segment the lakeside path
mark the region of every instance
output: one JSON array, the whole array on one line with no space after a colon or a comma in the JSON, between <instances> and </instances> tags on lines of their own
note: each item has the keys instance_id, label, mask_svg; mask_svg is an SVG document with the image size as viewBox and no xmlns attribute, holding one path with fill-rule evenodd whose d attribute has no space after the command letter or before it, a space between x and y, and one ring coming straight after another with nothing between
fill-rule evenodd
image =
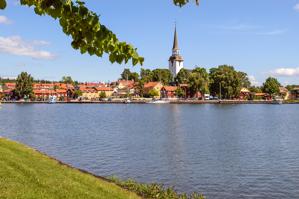
<instances>
[{"instance_id":1,"label":"lakeside path","mask_svg":"<svg viewBox=\"0 0 299 199\"><path fill-rule=\"evenodd\" d=\"M170 104L277 104L272 101L260 100L253 100L255 101L247 100L220 100L222 101L216 100L174 100L170 101ZM124 104L124 101L120 100L115 100L117 101L72 101L68 102L64 101L59 101L55 103L59 104ZM28 102L20 101L2 101L0 103L5 104L48 104L48 102L46 101L32 101ZM133 100L128 104L148 104L149 100ZM299 104L299 100L295 100L293 101L284 101L283 104Z\"/></svg>"},{"instance_id":2,"label":"lakeside path","mask_svg":"<svg viewBox=\"0 0 299 199\"><path fill-rule=\"evenodd\" d=\"M5 139L0 137L0 198L41 198L45 199L54 198L87 199L91 198L104 199L141 199L136 194L123 189L103 178L94 176L71 167L60 162L22 144Z\"/></svg>"}]
</instances>

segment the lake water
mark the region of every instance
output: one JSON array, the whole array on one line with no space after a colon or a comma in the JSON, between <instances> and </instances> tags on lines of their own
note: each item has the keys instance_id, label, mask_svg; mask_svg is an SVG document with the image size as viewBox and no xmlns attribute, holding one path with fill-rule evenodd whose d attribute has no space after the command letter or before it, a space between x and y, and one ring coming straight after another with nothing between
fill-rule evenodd
<instances>
[{"instance_id":1,"label":"lake water","mask_svg":"<svg viewBox=\"0 0 299 199\"><path fill-rule=\"evenodd\" d=\"M98 175L107 176L115 175L121 178L132 178L140 182L156 182L175 187L178 191L189 192L195 191L202 193L209 198L299 198L299 105L168 105L100 104L51 104L33 104L27 105L3 104L0 109L0 135L27 144L71 165L90 171Z\"/></svg>"}]
</instances>

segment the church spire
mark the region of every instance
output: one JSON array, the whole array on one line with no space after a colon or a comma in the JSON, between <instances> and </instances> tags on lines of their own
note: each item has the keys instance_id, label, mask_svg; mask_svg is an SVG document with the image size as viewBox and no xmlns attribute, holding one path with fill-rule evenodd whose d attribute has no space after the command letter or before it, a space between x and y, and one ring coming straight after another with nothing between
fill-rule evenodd
<instances>
[{"instance_id":1,"label":"church spire","mask_svg":"<svg viewBox=\"0 0 299 199\"><path fill-rule=\"evenodd\" d=\"M176 27L175 25L174 39L173 46L173 50L179 50L178 44L178 40L177 35Z\"/></svg>"},{"instance_id":2,"label":"church spire","mask_svg":"<svg viewBox=\"0 0 299 199\"><path fill-rule=\"evenodd\" d=\"M174 40L173 45L172 54L169 59L169 70L170 70L173 77L177 77L176 76L183 67L184 67L183 62L184 62L183 58L180 54L179 50L178 39L176 25L175 27L174 36Z\"/></svg>"}]
</instances>

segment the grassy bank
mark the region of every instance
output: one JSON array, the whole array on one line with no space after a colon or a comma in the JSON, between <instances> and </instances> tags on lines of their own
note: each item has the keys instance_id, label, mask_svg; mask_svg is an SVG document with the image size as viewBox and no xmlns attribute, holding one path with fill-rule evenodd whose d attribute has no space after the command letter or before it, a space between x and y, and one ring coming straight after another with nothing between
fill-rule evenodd
<instances>
[{"instance_id":1,"label":"grassy bank","mask_svg":"<svg viewBox=\"0 0 299 199\"><path fill-rule=\"evenodd\" d=\"M30 199L36 198L41 199L55 198L86 199L90 198L105 199L135 199L139 198L136 194L125 190L114 184L97 178L93 176L79 171L62 164L40 153L21 144L10 141L0 137L0 198L6 198L10 199L19 198L23 199L27 198Z\"/></svg>"},{"instance_id":2,"label":"grassy bank","mask_svg":"<svg viewBox=\"0 0 299 199\"><path fill-rule=\"evenodd\" d=\"M114 177L109 180L101 177L94 176L86 172L71 167L60 162L24 145L0 137L0 199L12 199L16 198L21 199L51 199L61 198L70 199L88 199L92 198L103 199L185 199L205 199L202 195L194 193L190 195L177 193L173 188L167 188L158 184L141 184L131 180L123 181Z\"/></svg>"}]
</instances>

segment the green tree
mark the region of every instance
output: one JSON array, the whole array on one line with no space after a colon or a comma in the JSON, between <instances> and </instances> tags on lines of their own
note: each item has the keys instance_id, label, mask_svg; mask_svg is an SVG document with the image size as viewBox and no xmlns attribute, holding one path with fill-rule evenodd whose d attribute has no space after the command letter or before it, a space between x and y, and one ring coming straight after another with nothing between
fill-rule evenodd
<instances>
[{"instance_id":1,"label":"green tree","mask_svg":"<svg viewBox=\"0 0 299 199\"><path fill-rule=\"evenodd\" d=\"M33 97L33 77L31 77L31 75L26 72L23 72L19 75L18 76L16 82L16 86L14 90L14 95L19 99L23 99L27 97L29 98Z\"/></svg>"},{"instance_id":2,"label":"green tree","mask_svg":"<svg viewBox=\"0 0 299 199\"><path fill-rule=\"evenodd\" d=\"M145 69L141 68L140 74L140 78L143 82L147 83L148 82L153 81L153 72L149 69Z\"/></svg>"},{"instance_id":3,"label":"green tree","mask_svg":"<svg viewBox=\"0 0 299 199\"><path fill-rule=\"evenodd\" d=\"M124 70L121 74L121 79L126 80L127 78L128 80L130 76L131 74L131 73L130 69L124 69Z\"/></svg>"},{"instance_id":4,"label":"green tree","mask_svg":"<svg viewBox=\"0 0 299 199\"><path fill-rule=\"evenodd\" d=\"M82 91L78 89L76 89L73 93L73 98L76 99L82 96Z\"/></svg>"},{"instance_id":5,"label":"green tree","mask_svg":"<svg viewBox=\"0 0 299 199\"><path fill-rule=\"evenodd\" d=\"M208 93L209 91L209 75L206 70L205 68L196 67L196 68L192 70L193 71L189 74L188 81L189 88L190 90L192 95L194 95L198 92L200 92L203 94Z\"/></svg>"},{"instance_id":6,"label":"green tree","mask_svg":"<svg viewBox=\"0 0 299 199\"><path fill-rule=\"evenodd\" d=\"M102 91L101 93L100 91L99 98L102 99L106 98L106 93Z\"/></svg>"},{"instance_id":7,"label":"green tree","mask_svg":"<svg viewBox=\"0 0 299 199\"><path fill-rule=\"evenodd\" d=\"M241 90L242 84L242 83L239 72L234 69L234 67L226 65L222 65L217 68L214 68L210 69L210 88L211 94L215 96L216 95L220 96L220 89L221 91L221 97L225 99L231 99L239 96Z\"/></svg>"},{"instance_id":8,"label":"green tree","mask_svg":"<svg viewBox=\"0 0 299 199\"><path fill-rule=\"evenodd\" d=\"M144 58L139 56L136 48L124 42L119 41L116 35L104 25L100 23L99 15L89 10L85 5L85 3L79 0L74 1L72 0L20 0L20 4L25 6L34 7L34 12L38 15L47 15L59 21L59 23L64 33L72 38L72 42L71 44L74 49L78 49L82 54L86 53L100 57L106 52L109 56L110 63L118 62L116 63L127 63L130 59L133 65L143 64ZM174 5L182 6L189 2L189 0L173 0ZM0 9L5 9L6 5L6 0L0 0ZM200 0L194 0L198 4Z\"/></svg>"},{"instance_id":9,"label":"green tree","mask_svg":"<svg viewBox=\"0 0 299 199\"><path fill-rule=\"evenodd\" d=\"M74 84L74 82L71 76L63 76L61 82L67 84Z\"/></svg>"},{"instance_id":10,"label":"green tree","mask_svg":"<svg viewBox=\"0 0 299 199\"><path fill-rule=\"evenodd\" d=\"M244 88L249 88L251 87L251 83L247 74L248 73L242 72L238 72L241 82L241 87Z\"/></svg>"},{"instance_id":11,"label":"green tree","mask_svg":"<svg viewBox=\"0 0 299 199\"><path fill-rule=\"evenodd\" d=\"M60 89L59 88L59 86L55 85L54 86L54 90Z\"/></svg>"},{"instance_id":12,"label":"green tree","mask_svg":"<svg viewBox=\"0 0 299 199\"><path fill-rule=\"evenodd\" d=\"M121 79L126 80L126 79L131 80L135 80L133 81L137 82L139 78L139 74L135 72L131 72L130 69L124 69L124 70L121 75Z\"/></svg>"},{"instance_id":13,"label":"green tree","mask_svg":"<svg viewBox=\"0 0 299 199\"><path fill-rule=\"evenodd\" d=\"M161 82L165 85L167 85L171 82L173 78L171 72L167 69L156 69L152 71L153 77L152 81L157 81Z\"/></svg>"},{"instance_id":14,"label":"green tree","mask_svg":"<svg viewBox=\"0 0 299 199\"><path fill-rule=\"evenodd\" d=\"M180 6L182 6L190 2L188 1L190 0L173 0L174 4ZM200 0L193 0L195 1L198 6L200 1Z\"/></svg>"},{"instance_id":15,"label":"green tree","mask_svg":"<svg viewBox=\"0 0 299 199\"><path fill-rule=\"evenodd\" d=\"M142 80L139 80L136 86L136 90L139 96L142 97L144 96L144 84L145 84L144 80L140 79Z\"/></svg>"},{"instance_id":16,"label":"green tree","mask_svg":"<svg viewBox=\"0 0 299 199\"><path fill-rule=\"evenodd\" d=\"M148 93L149 98L150 97L154 97L159 96L159 94L157 90L153 89L151 89Z\"/></svg>"},{"instance_id":17,"label":"green tree","mask_svg":"<svg viewBox=\"0 0 299 199\"><path fill-rule=\"evenodd\" d=\"M286 88L287 89L290 91L297 87L299 87L299 85L287 85Z\"/></svg>"},{"instance_id":18,"label":"green tree","mask_svg":"<svg viewBox=\"0 0 299 199\"><path fill-rule=\"evenodd\" d=\"M250 90L249 88L250 92L257 93L262 93L263 91L261 87L256 86L252 86L251 88L250 86Z\"/></svg>"},{"instance_id":19,"label":"green tree","mask_svg":"<svg viewBox=\"0 0 299 199\"><path fill-rule=\"evenodd\" d=\"M132 74L131 72L130 79L130 80L134 80L136 83L139 79L139 74L137 72L133 72Z\"/></svg>"},{"instance_id":20,"label":"green tree","mask_svg":"<svg viewBox=\"0 0 299 199\"><path fill-rule=\"evenodd\" d=\"M181 69L175 78L175 81L180 84L184 84L188 83L188 80L190 76L191 72L189 70L182 68L184 69Z\"/></svg>"},{"instance_id":21,"label":"green tree","mask_svg":"<svg viewBox=\"0 0 299 199\"><path fill-rule=\"evenodd\" d=\"M183 89L179 87L175 90L175 95L180 98L185 97L185 93Z\"/></svg>"},{"instance_id":22,"label":"green tree","mask_svg":"<svg viewBox=\"0 0 299 199\"><path fill-rule=\"evenodd\" d=\"M268 77L263 85L263 91L266 93L270 94L272 96L278 94L279 94L280 89L279 88L281 85L277 79L272 77Z\"/></svg>"}]
</instances>

